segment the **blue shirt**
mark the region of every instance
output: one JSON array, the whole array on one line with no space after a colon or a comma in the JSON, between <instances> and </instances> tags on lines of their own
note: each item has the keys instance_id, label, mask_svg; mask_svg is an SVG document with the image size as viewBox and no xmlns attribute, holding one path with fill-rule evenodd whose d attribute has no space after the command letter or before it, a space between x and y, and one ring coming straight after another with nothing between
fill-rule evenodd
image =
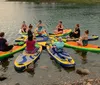
<instances>
[{"instance_id":1,"label":"blue shirt","mask_svg":"<svg viewBox=\"0 0 100 85\"><path fill-rule=\"evenodd\" d=\"M58 49L62 49L64 46L64 42L58 42L60 41L54 43L54 44Z\"/></svg>"}]
</instances>

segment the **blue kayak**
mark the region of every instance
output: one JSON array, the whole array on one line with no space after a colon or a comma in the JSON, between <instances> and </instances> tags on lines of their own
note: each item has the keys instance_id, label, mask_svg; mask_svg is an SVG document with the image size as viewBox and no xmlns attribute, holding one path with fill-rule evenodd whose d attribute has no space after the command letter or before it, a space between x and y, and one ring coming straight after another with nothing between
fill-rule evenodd
<instances>
[{"instance_id":1,"label":"blue kayak","mask_svg":"<svg viewBox=\"0 0 100 85\"><path fill-rule=\"evenodd\" d=\"M36 41L39 42L44 42L48 40L49 39L48 36L44 36L40 35L42 36L36 36ZM15 42L19 42L22 41L20 42L25 41L27 40L27 36L22 36L24 37L20 37L15 40Z\"/></svg>"},{"instance_id":2,"label":"blue kayak","mask_svg":"<svg viewBox=\"0 0 100 85\"><path fill-rule=\"evenodd\" d=\"M69 52L64 51L60 52L55 52L53 48L52 50L52 47L48 45L46 47L48 52L53 59L57 62L63 67L75 67L75 62L72 58L68 53Z\"/></svg>"},{"instance_id":3,"label":"blue kayak","mask_svg":"<svg viewBox=\"0 0 100 85\"><path fill-rule=\"evenodd\" d=\"M14 66L16 71L23 71L28 68L28 67L31 63L35 64L35 62L39 59L40 55L42 52L42 46L39 47L39 48L35 53L31 54L24 51L23 52L23 53L18 56L15 60L14 62Z\"/></svg>"}]
</instances>

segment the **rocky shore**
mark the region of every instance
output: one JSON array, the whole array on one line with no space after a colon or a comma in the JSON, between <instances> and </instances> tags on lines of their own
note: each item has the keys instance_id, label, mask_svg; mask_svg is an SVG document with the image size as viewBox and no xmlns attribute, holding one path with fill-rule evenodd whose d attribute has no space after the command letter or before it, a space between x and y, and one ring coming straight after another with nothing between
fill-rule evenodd
<instances>
[{"instance_id":1,"label":"rocky shore","mask_svg":"<svg viewBox=\"0 0 100 85\"><path fill-rule=\"evenodd\" d=\"M84 78L82 78L78 80L73 81L73 83L70 79L70 81L65 81L67 82L60 81L60 83L58 84L53 84L52 82L52 85L100 85L100 78L89 78L87 77L83 79ZM10 74L8 74L3 70L5 70L1 65L0 68L0 80L1 82L6 80L10 81L8 80L11 79L9 75ZM83 76L91 74L91 73L88 69L82 68L78 68L75 70L76 74L80 74L78 75ZM20 82L13 82L13 84L11 85L21 85ZM41 66L40 68L44 70L49 68L46 66ZM6 83L8 84L4 83L4 85L9 85L12 83ZM42 85L46 85L48 84L44 84Z\"/></svg>"},{"instance_id":2,"label":"rocky shore","mask_svg":"<svg viewBox=\"0 0 100 85\"><path fill-rule=\"evenodd\" d=\"M83 79L85 80L79 79L81 80L78 80L74 82L65 82L61 85L100 85L100 79Z\"/></svg>"}]
</instances>

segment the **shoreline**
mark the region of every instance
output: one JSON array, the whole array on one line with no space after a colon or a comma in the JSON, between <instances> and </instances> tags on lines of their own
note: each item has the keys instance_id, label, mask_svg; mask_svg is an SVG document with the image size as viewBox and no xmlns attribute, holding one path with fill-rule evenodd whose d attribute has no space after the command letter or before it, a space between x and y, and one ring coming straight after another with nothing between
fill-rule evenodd
<instances>
[{"instance_id":1,"label":"shoreline","mask_svg":"<svg viewBox=\"0 0 100 85\"><path fill-rule=\"evenodd\" d=\"M8 1L13 1L26 2L33 2L38 4L43 3L57 3L60 4L58 3L67 4L90 4L88 5L96 4L100 4L100 0L90 0L92 1L88 0L5 0Z\"/></svg>"}]
</instances>

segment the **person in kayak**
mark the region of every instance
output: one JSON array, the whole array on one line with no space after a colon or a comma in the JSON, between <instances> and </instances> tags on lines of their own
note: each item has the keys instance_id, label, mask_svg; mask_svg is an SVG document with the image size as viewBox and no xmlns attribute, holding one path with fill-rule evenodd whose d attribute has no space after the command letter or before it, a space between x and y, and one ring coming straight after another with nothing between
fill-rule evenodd
<instances>
[{"instance_id":1,"label":"person in kayak","mask_svg":"<svg viewBox=\"0 0 100 85\"><path fill-rule=\"evenodd\" d=\"M13 45L8 45L8 43L6 39L4 37L5 33L3 32L1 32L0 35L0 51L8 51L12 49L13 47Z\"/></svg>"},{"instance_id":2,"label":"person in kayak","mask_svg":"<svg viewBox=\"0 0 100 85\"><path fill-rule=\"evenodd\" d=\"M59 36L58 41L53 44L53 48L52 49L56 52L63 52L64 42L62 41L62 37L60 37Z\"/></svg>"},{"instance_id":3,"label":"person in kayak","mask_svg":"<svg viewBox=\"0 0 100 85\"><path fill-rule=\"evenodd\" d=\"M29 35L28 38L28 40L26 42L26 52L29 53L35 53L36 52L38 48L35 47L36 41L37 40L33 39L33 35Z\"/></svg>"},{"instance_id":4,"label":"person in kayak","mask_svg":"<svg viewBox=\"0 0 100 85\"><path fill-rule=\"evenodd\" d=\"M33 27L30 23L28 30L27 34L28 32L28 36L32 36L33 34L32 29Z\"/></svg>"},{"instance_id":5,"label":"person in kayak","mask_svg":"<svg viewBox=\"0 0 100 85\"><path fill-rule=\"evenodd\" d=\"M89 45L88 44L88 38L89 30L86 30L84 34L84 35L79 38L79 41L77 41L78 45L85 46Z\"/></svg>"},{"instance_id":6,"label":"person in kayak","mask_svg":"<svg viewBox=\"0 0 100 85\"><path fill-rule=\"evenodd\" d=\"M39 35L42 35L43 31L47 31L42 28L46 26L41 22L43 21L39 20L39 23L37 25L37 29L36 30Z\"/></svg>"},{"instance_id":7,"label":"person in kayak","mask_svg":"<svg viewBox=\"0 0 100 85\"><path fill-rule=\"evenodd\" d=\"M21 27L21 32L26 33L28 29L27 25L26 24L24 20L23 23Z\"/></svg>"},{"instance_id":8,"label":"person in kayak","mask_svg":"<svg viewBox=\"0 0 100 85\"><path fill-rule=\"evenodd\" d=\"M62 21L59 21L58 25L56 27L57 30L54 31L55 34L63 33L64 25L63 27Z\"/></svg>"},{"instance_id":9,"label":"person in kayak","mask_svg":"<svg viewBox=\"0 0 100 85\"><path fill-rule=\"evenodd\" d=\"M79 24L76 24L75 28L73 32L71 32L69 36L71 37L69 38L79 38L80 36L80 31Z\"/></svg>"}]
</instances>

